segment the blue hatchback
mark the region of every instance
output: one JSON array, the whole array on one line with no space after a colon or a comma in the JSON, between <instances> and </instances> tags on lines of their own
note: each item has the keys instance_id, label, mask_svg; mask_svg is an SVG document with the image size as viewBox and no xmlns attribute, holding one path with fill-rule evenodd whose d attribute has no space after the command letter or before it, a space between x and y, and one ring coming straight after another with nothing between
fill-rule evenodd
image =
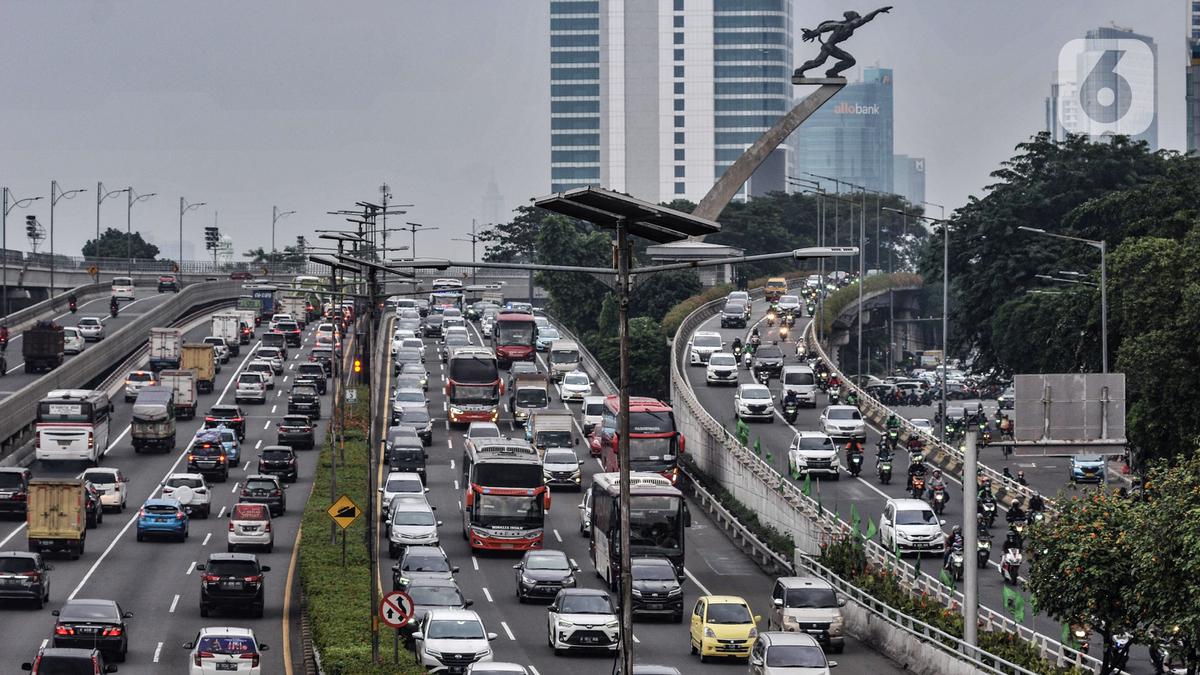
<instances>
[{"instance_id":1,"label":"blue hatchback","mask_svg":"<svg viewBox=\"0 0 1200 675\"><path fill-rule=\"evenodd\" d=\"M1106 482L1106 465L1104 457L1100 455L1077 455L1070 458L1070 481L1075 482L1095 482L1101 484Z\"/></svg>"},{"instance_id":2,"label":"blue hatchback","mask_svg":"<svg viewBox=\"0 0 1200 675\"><path fill-rule=\"evenodd\" d=\"M227 458L231 467L237 467L240 463L240 443L234 430L223 425L219 425L211 430L217 432L220 436L221 442L226 452Z\"/></svg>"},{"instance_id":3,"label":"blue hatchback","mask_svg":"<svg viewBox=\"0 0 1200 675\"><path fill-rule=\"evenodd\" d=\"M167 535L182 541L188 537L189 518L183 506L177 499L167 498L151 498L144 503L138 514L136 539L140 542L150 535Z\"/></svg>"}]
</instances>

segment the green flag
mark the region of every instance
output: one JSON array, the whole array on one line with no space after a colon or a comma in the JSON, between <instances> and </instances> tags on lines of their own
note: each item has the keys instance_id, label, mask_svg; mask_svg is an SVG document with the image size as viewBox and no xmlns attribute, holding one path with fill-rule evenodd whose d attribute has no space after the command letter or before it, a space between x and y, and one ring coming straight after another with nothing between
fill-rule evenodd
<instances>
[{"instance_id":1,"label":"green flag","mask_svg":"<svg viewBox=\"0 0 1200 675\"><path fill-rule=\"evenodd\" d=\"M772 454L768 449L765 455L765 461L769 464L773 464L773 456Z\"/></svg>"},{"instance_id":2,"label":"green flag","mask_svg":"<svg viewBox=\"0 0 1200 675\"><path fill-rule=\"evenodd\" d=\"M761 440L760 438L756 438L753 450L756 455L760 456L762 455Z\"/></svg>"},{"instance_id":3,"label":"green flag","mask_svg":"<svg viewBox=\"0 0 1200 675\"><path fill-rule=\"evenodd\" d=\"M750 431L748 426L744 421L739 418L736 422L736 437L739 443L744 446L748 443L748 440Z\"/></svg>"},{"instance_id":4,"label":"green flag","mask_svg":"<svg viewBox=\"0 0 1200 675\"><path fill-rule=\"evenodd\" d=\"M777 491L781 494L786 494L786 489L785 480L781 479L777 486Z\"/></svg>"},{"instance_id":5,"label":"green flag","mask_svg":"<svg viewBox=\"0 0 1200 675\"><path fill-rule=\"evenodd\" d=\"M857 534L861 532L860 528L861 518L854 503L852 502L850 510L851 523L853 531Z\"/></svg>"},{"instance_id":6,"label":"green flag","mask_svg":"<svg viewBox=\"0 0 1200 675\"><path fill-rule=\"evenodd\" d=\"M954 579L944 567L940 572L939 579L944 585L952 591L956 590Z\"/></svg>"},{"instance_id":7,"label":"green flag","mask_svg":"<svg viewBox=\"0 0 1200 675\"><path fill-rule=\"evenodd\" d=\"M867 529L863 537L864 539L869 540L873 539L876 535L877 531L875 523L869 517L867 520Z\"/></svg>"},{"instance_id":8,"label":"green flag","mask_svg":"<svg viewBox=\"0 0 1200 675\"><path fill-rule=\"evenodd\" d=\"M791 475L792 479L798 481L800 478L800 472L797 466L791 466Z\"/></svg>"},{"instance_id":9,"label":"green flag","mask_svg":"<svg viewBox=\"0 0 1200 675\"><path fill-rule=\"evenodd\" d=\"M1075 648L1072 632L1069 624L1064 624L1062 629L1061 642L1064 646Z\"/></svg>"},{"instance_id":10,"label":"green flag","mask_svg":"<svg viewBox=\"0 0 1200 675\"><path fill-rule=\"evenodd\" d=\"M811 496L811 474L805 474L804 481L801 490L802 494L806 496Z\"/></svg>"},{"instance_id":11,"label":"green flag","mask_svg":"<svg viewBox=\"0 0 1200 675\"><path fill-rule=\"evenodd\" d=\"M1029 600L1029 605L1032 612L1036 615L1038 611L1037 606L1037 599L1036 595L1031 593Z\"/></svg>"},{"instance_id":12,"label":"green flag","mask_svg":"<svg viewBox=\"0 0 1200 675\"><path fill-rule=\"evenodd\" d=\"M914 565L914 578L920 577L921 572L921 556L918 552Z\"/></svg>"},{"instance_id":13,"label":"green flag","mask_svg":"<svg viewBox=\"0 0 1200 675\"><path fill-rule=\"evenodd\" d=\"M1005 584L1003 587L1003 601L1005 607L1013 617L1016 622L1023 623L1025 616L1025 601L1022 594Z\"/></svg>"}]
</instances>

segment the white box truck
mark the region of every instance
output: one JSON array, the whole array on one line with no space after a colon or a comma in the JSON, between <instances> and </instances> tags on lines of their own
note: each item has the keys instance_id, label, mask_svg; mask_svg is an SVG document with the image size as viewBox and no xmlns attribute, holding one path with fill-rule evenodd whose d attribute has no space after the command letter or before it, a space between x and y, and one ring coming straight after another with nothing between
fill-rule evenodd
<instances>
[{"instance_id":1,"label":"white box truck","mask_svg":"<svg viewBox=\"0 0 1200 675\"><path fill-rule=\"evenodd\" d=\"M210 335L223 338L232 356L240 355L241 333L241 317L234 313L215 314L212 319L212 325Z\"/></svg>"},{"instance_id":2,"label":"white box truck","mask_svg":"<svg viewBox=\"0 0 1200 675\"><path fill-rule=\"evenodd\" d=\"M178 328L166 328L156 327L150 329L149 348L149 363L151 370L157 372L168 369L178 369L180 365L182 340L182 330Z\"/></svg>"},{"instance_id":3,"label":"white box truck","mask_svg":"<svg viewBox=\"0 0 1200 675\"><path fill-rule=\"evenodd\" d=\"M174 392L175 416L180 419L194 419L197 409L197 372L192 370L173 369L175 370L165 370L159 373L159 385L171 388Z\"/></svg>"}]
</instances>

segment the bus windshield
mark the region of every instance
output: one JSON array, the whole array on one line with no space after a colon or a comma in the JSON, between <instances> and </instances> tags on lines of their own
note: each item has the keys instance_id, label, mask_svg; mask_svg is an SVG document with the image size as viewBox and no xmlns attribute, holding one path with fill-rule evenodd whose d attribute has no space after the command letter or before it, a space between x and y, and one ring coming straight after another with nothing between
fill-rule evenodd
<instances>
[{"instance_id":1,"label":"bus windshield","mask_svg":"<svg viewBox=\"0 0 1200 675\"><path fill-rule=\"evenodd\" d=\"M675 461L675 436L670 436L646 438L631 437L629 444L630 460L631 466L634 470L659 471L671 468Z\"/></svg>"},{"instance_id":2,"label":"bus windshield","mask_svg":"<svg viewBox=\"0 0 1200 675\"><path fill-rule=\"evenodd\" d=\"M666 410L659 412L631 412L629 416L630 420L630 435L642 434L673 433L675 429L672 413Z\"/></svg>"},{"instance_id":3,"label":"bus windshield","mask_svg":"<svg viewBox=\"0 0 1200 675\"><path fill-rule=\"evenodd\" d=\"M631 545L651 547L668 551L675 551L681 549L682 535L681 502L679 497L663 495L633 495L631 503L630 520L632 524L631 531Z\"/></svg>"},{"instance_id":4,"label":"bus windshield","mask_svg":"<svg viewBox=\"0 0 1200 675\"><path fill-rule=\"evenodd\" d=\"M538 464L496 463L485 463L476 464L473 471L474 475L471 482L481 486L495 488L537 488L543 485L542 467Z\"/></svg>"},{"instance_id":5,"label":"bus windshield","mask_svg":"<svg viewBox=\"0 0 1200 675\"><path fill-rule=\"evenodd\" d=\"M542 495L501 495L477 494L472 508L476 521L485 526L536 527L540 527L544 524L543 501ZM540 474L541 467L535 467Z\"/></svg>"},{"instance_id":6,"label":"bus windshield","mask_svg":"<svg viewBox=\"0 0 1200 675\"><path fill-rule=\"evenodd\" d=\"M499 398L498 384L474 385L464 385L456 382L452 387L450 399L451 403L462 403L466 404L473 403L496 403Z\"/></svg>"},{"instance_id":7,"label":"bus windshield","mask_svg":"<svg viewBox=\"0 0 1200 675\"><path fill-rule=\"evenodd\" d=\"M502 322L497 324L497 329L498 335L497 339L500 346L525 346L533 344L534 325L530 322Z\"/></svg>"},{"instance_id":8,"label":"bus windshield","mask_svg":"<svg viewBox=\"0 0 1200 675\"><path fill-rule=\"evenodd\" d=\"M457 383L491 383L500 380L495 359L489 358L473 357L456 357L450 360L449 369L449 379Z\"/></svg>"}]
</instances>

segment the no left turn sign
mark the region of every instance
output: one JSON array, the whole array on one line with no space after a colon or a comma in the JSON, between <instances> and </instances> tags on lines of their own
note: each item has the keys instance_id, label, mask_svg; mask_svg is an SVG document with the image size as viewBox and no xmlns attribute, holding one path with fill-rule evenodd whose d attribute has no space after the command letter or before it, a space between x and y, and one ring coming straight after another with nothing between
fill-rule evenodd
<instances>
[{"instance_id":1,"label":"no left turn sign","mask_svg":"<svg viewBox=\"0 0 1200 675\"><path fill-rule=\"evenodd\" d=\"M393 591L384 595L380 604L380 619L389 626L396 629L403 627L412 619L414 612L414 603L410 596L406 593L398 591Z\"/></svg>"}]
</instances>

